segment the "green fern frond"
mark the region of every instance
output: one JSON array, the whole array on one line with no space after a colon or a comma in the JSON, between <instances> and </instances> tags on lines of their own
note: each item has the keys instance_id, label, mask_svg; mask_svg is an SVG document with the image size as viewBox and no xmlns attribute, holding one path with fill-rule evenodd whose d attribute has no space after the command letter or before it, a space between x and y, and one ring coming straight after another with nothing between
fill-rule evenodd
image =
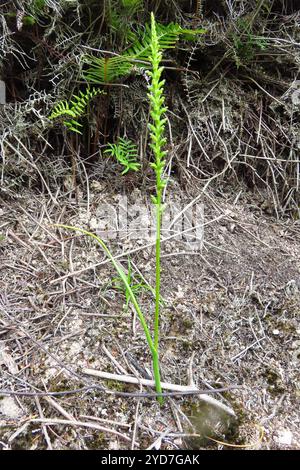
<instances>
[{"instance_id":1,"label":"green fern frond","mask_svg":"<svg viewBox=\"0 0 300 470\"><path fill-rule=\"evenodd\" d=\"M143 7L143 0L117 0L108 2L108 7L106 11L106 21L108 26L113 33L118 36L122 44L127 44L136 38L131 27L134 21L135 15L141 11Z\"/></svg>"},{"instance_id":2,"label":"green fern frond","mask_svg":"<svg viewBox=\"0 0 300 470\"><path fill-rule=\"evenodd\" d=\"M109 143L104 153L109 155L115 157L120 164L126 168L122 171L122 175L126 174L130 170L134 171L138 171L141 165L136 161L138 155L137 146L130 140L120 137L117 143L113 144Z\"/></svg>"},{"instance_id":3,"label":"green fern frond","mask_svg":"<svg viewBox=\"0 0 300 470\"><path fill-rule=\"evenodd\" d=\"M156 28L158 44L160 50L170 49L175 47L181 36L188 38L191 36L195 36L198 34L202 34L206 31L203 29L192 30L184 29L177 23L170 23L166 25L156 23ZM137 35L141 37L141 40L137 40L130 48L125 51L124 56L129 57L135 60L149 61L151 54L151 47L152 43L151 28L151 24L146 24L144 31L138 29Z\"/></svg>"},{"instance_id":4,"label":"green fern frond","mask_svg":"<svg viewBox=\"0 0 300 470\"><path fill-rule=\"evenodd\" d=\"M144 30L139 29L136 34L137 38L131 46L121 55L109 58L98 58L91 56L87 56L85 60L90 66L84 74L84 78L91 83L111 83L115 80L130 73L134 66L143 66L145 62L148 62L151 54L151 26L147 23ZM160 50L170 49L175 47L181 36L189 39L205 32L203 29L191 30L182 28L179 24L173 23L167 25L157 24L157 37Z\"/></svg>"},{"instance_id":5,"label":"green fern frond","mask_svg":"<svg viewBox=\"0 0 300 470\"><path fill-rule=\"evenodd\" d=\"M76 120L84 115L87 106L91 99L100 94L104 92L100 89L88 87L85 92L79 91L79 95L73 95L69 103L65 100L57 103L48 118L51 120L66 117L73 119L63 120L64 125L70 130L77 133L81 134L81 129L79 128L83 126Z\"/></svg>"},{"instance_id":6,"label":"green fern frond","mask_svg":"<svg viewBox=\"0 0 300 470\"><path fill-rule=\"evenodd\" d=\"M143 0L120 0L121 2L121 4L124 9L128 14L133 15L142 10L143 6Z\"/></svg>"},{"instance_id":7,"label":"green fern frond","mask_svg":"<svg viewBox=\"0 0 300 470\"><path fill-rule=\"evenodd\" d=\"M74 120L69 120L71 121L64 121L64 123L69 130L77 133L81 134L81 132L80 127L84 127L79 122Z\"/></svg>"},{"instance_id":8,"label":"green fern frond","mask_svg":"<svg viewBox=\"0 0 300 470\"><path fill-rule=\"evenodd\" d=\"M110 29L115 32L122 31L123 21L122 22L122 17L120 14L119 10L111 7L108 11L107 14L107 25L108 23Z\"/></svg>"},{"instance_id":9,"label":"green fern frond","mask_svg":"<svg viewBox=\"0 0 300 470\"><path fill-rule=\"evenodd\" d=\"M137 40L130 48L126 50L124 56L130 57L136 60L149 61L151 50L151 26L147 24L145 27L145 31L140 30L138 35L142 36L141 40ZM175 47L176 43L179 39L181 32L181 27L177 24L171 23L167 25L157 24L157 33L160 49L169 49Z\"/></svg>"},{"instance_id":10,"label":"green fern frond","mask_svg":"<svg viewBox=\"0 0 300 470\"><path fill-rule=\"evenodd\" d=\"M118 78L126 75L130 72L132 65L128 60L122 56L113 56L115 57L103 58L86 57L84 61L90 64L89 68L84 75L84 79L91 83L97 83L101 84L106 83L111 83Z\"/></svg>"}]
</instances>

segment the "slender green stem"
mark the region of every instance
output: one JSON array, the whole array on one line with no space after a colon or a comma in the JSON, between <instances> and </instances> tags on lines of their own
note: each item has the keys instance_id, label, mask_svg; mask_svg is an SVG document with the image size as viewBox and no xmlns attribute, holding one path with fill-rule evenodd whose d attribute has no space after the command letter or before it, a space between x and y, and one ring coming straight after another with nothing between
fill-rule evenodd
<instances>
[{"instance_id":1,"label":"slender green stem","mask_svg":"<svg viewBox=\"0 0 300 470\"><path fill-rule=\"evenodd\" d=\"M155 296L155 310L154 333L154 346L157 351L159 351L159 326L160 304L160 284L161 266L161 262L160 258L161 254L161 195L159 194L157 195L156 216L156 273Z\"/></svg>"},{"instance_id":2,"label":"slender green stem","mask_svg":"<svg viewBox=\"0 0 300 470\"><path fill-rule=\"evenodd\" d=\"M161 267L160 263L161 245L161 194L157 194L156 217L156 274L155 297L155 308L154 331L154 343L155 353L153 356L153 367L154 375L156 386L156 392L160 394L162 390L161 387L160 371L159 358L159 330L160 308L160 281ZM160 404L163 404L163 399L161 396L158 400Z\"/></svg>"},{"instance_id":3,"label":"slender green stem","mask_svg":"<svg viewBox=\"0 0 300 470\"><path fill-rule=\"evenodd\" d=\"M156 387L156 391L159 395L160 394L162 393L161 381L160 374L159 355L159 354L157 350L154 350L154 353L152 354L153 364L153 368L154 378ZM163 398L159 396L158 400L160 404L163 404Z\"/></svg>"}]
</instances>

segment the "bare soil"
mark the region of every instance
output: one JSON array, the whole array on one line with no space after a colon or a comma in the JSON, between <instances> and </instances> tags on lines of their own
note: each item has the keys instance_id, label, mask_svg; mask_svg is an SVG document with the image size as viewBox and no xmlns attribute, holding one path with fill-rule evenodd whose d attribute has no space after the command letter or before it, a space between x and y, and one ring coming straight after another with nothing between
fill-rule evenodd
<instances>
[{"instance_id":1,"label":"bare soil","mask_svg":"<svg viewBox=\"0 0 300 470\"><path fill-rule=\"evenodd\" d=\"M151 358L146 346L142 329L130 306L126 309L124 296L112 280L116 275L98 246L82 235L52 227L52 223L68 223L92 229L97 219L99 203L112 201L118 195L91 184L89 214L86 199L79 191L78 204L69 196L57 197L58 204L34 190L12 195L3 193L0 208L0 366L0 443L3 448L22 449L139 449L228 448L212 439L236 445L238 449L300 449L299 412L300 379L299 375L300 355L300 225L298 221L276 219L264 198L242 188L241 193L226 187L211 189L198 199L204 206L204 240L202 250L191 252L183 240L169 240L163 244L162 273L161 368L164 381L187 385L192 381L201 389L240 386L213 396L234 409L237 418L221 417L215 410L203 405L197 396L169 397L161 408L154 399L120 396L106 392L131 393L148 390L114 381L101 381L83 374L83 368L148 377L151 372ZM130 257L134 274L138 268L152 287L155 276L153 249L140 242L123 239L109 244L114 254L125 253L139 247ZM139 299L150 322L154 304L150 290L141 289ZM4 390L26 392L57 392L56 396L5 396ZM189 202L202 193L198 187L183 193L176 185L172 191ZM68 394L64 392L95 384L104 387ZM125 268L128 259L125 254L120 260Z\"/></svg>"}]
</instances>

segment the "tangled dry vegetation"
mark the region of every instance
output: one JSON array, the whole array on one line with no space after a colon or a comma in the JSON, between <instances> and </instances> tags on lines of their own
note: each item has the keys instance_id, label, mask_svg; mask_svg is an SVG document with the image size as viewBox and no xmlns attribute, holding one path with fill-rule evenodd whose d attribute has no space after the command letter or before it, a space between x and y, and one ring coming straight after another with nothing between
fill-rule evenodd
<instances>
[{"instance_id":1,"label":"tangled dry vegetation","mask_svg":"<svg viewBox=\"0 0 300 470\"><path fill-rule=\"evenodd\" d=\"M8 449L67 449L224 448L211 439L251 448L274 449L299 448L299 365L300 351L299 299L300 238L299 213L300 85L298 79L300 59L300 15L296 1L278 0L144 1L133 15L118 9L118 0L92 1L19 0L0 3L0 79L6 83L7 103L0 106L0 445ZM162 372L164 382L196 385L201 389L240 386L215 395L218 400L234 410L235 416L224 415L202 403L197 396L169 397L162 408L152 400L135 396L138 388L115 381L99 381L83 372L86 368L150 378L151 360L143 345L141 328L131 309L123 308L124 298L111 280L114 273L95 245L84 238L54 230L49 224L63 222L95 229L99 215L96 209L105 202L115 204L120 193L133 200L141 200L153 190L154 180L149 169L147 80L139 69L104 86L106 94L95 97L82 121L83 135L73 135L60 123L47 119L58 100L67 100L83 86L84 57L91 52L102 58L111 51L120 54L130 46L131 33L146 21L152 9L161 23L178 22L184 29L206 28L206 33L194 41L182 40L164 56L168 114L168 192L187 206L192 200L205 204L205 234L202 252L190 253L183 242L170 240L163 244ZM129 255L135 275L144 274L143 283L154 285L153 247L124 238L112 243L112 248L125 266ZM103 155L106 144L126 135L139 146L141 172L121 176L118 164ZM153 299L146 288L139 293L145 311L153 311Z\"/></svg>"}]
</instances>

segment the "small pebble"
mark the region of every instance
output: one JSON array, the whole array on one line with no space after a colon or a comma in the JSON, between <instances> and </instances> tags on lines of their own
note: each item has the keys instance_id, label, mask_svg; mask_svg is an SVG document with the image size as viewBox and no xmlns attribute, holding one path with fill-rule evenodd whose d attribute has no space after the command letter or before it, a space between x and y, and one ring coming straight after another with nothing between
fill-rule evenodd
<instances>
[{"instance_id":1,"label":"small pebble","mask_svg":"<svg viewBox=\"0 0 300 470\"><path fill-rule=\"evenodd\" d=\"M280 431L279 430L278 437L278 442L281 444L287 445L291 445L292 444L292 440L293 436L291 432L291 431L285 429Z\"/></svg>"}]
</instances>

